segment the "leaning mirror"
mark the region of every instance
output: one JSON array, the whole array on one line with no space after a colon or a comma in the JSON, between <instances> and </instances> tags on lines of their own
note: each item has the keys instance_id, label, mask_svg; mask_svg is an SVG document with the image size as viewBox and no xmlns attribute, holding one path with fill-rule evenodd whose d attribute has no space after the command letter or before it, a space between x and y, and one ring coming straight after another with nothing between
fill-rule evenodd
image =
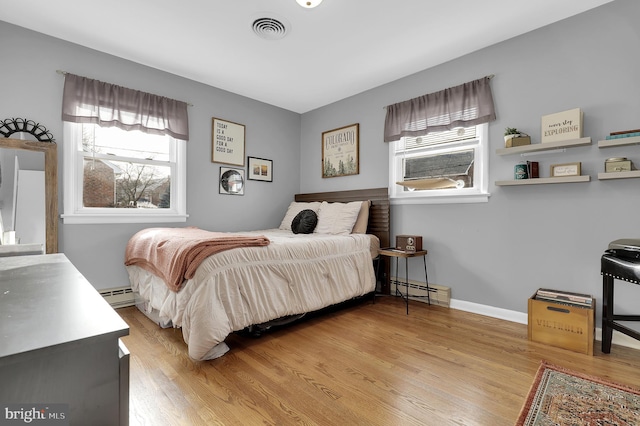
<instances>
[{"instance_id":1,"label":"leaning mirror","mask_svg":"<svg viewBox=\"0 0 640 426\"><path fill-rule=\"evenodd\" d=\"M37 141L18 139L0 137L0 148L12 150L29 151L44 154L44 207L45 253L57 253L58 249L58 203L57 180L57 145L52 141ZM19 213L16 220L20 220ZM0 168L5 166L0 164ZM34 224L34 227L40 226Z\"/></svg>"}]
</instances>

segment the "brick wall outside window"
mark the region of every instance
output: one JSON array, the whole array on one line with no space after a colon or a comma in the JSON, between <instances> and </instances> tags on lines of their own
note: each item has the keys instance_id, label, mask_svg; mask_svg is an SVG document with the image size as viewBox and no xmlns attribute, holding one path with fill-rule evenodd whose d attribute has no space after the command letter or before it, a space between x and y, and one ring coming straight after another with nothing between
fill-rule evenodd
<instances>
[{"instance_id":1,"label":"brick wall outside window","mask_svg":"<svg viewBox=\"0 0 640 426\"><path fill-rule=\"evenodd\" d=\"M89 160L85 162L84 169L83 192L84 207L113 207L115 194L115 175L113 169L101 161L97 160Z\"/></svg>"}]
</instances>

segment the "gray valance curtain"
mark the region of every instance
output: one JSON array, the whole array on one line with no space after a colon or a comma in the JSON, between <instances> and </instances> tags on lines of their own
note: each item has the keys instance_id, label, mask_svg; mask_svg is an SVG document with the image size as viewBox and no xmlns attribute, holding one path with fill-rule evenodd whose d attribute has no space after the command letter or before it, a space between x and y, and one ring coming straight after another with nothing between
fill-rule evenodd
<instances>
[{"instance_id":1,"label":"gray valance curtain","mask_svg":"<svg viewBox=\"0 0 640 426\"><path fill-rule=\"evenodd\" d=\"M485 77L477 80L402 102L387 106L384 135L384 142L390 142L398 140L403 137L414 137L423 136L431 132L450 130L457 127L467 127L495 120L495 112L489 77Z\"/></svg>"},{"instance_id":2,"label":"gray valance curtain","mask_svg":"<svg viewBox=\"0 0 640 426\"><path fill-rule=\"evenodd\" d=\"M63 96L62 115L62 121L81 123L93 123L107 127L112 126L127 130L139 130L146 133L162 135L167 134L178 139L185 140L189 139L187 104L183 102L71 74L66 72Z\"/></svg>"}]
</instances>

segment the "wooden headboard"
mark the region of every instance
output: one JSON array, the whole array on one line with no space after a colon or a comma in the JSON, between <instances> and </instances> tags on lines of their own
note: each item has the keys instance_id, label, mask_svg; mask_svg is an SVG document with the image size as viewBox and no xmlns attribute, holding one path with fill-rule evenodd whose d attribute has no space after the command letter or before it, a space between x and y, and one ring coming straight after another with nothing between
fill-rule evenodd
<instances>
[{"instance_id":1,"label":"wooden headboard","mask_svg":"<svg viewBox=\"0 0 640 426\"><path fill-rule=\"evenodd\" d=\"M375 188L373 189L349 190L343 191L295 194L295 202L302 202L323 201L332 202L346 202L370 200L371 204L368 224L367 233L375 235L379 238L380 243L380 247L390 247L390 206L387 188ZM389 263L383 259L384 265L384 276L381 280L381 292L385 293L389 293Z\"/></svg>"}]
</instances>

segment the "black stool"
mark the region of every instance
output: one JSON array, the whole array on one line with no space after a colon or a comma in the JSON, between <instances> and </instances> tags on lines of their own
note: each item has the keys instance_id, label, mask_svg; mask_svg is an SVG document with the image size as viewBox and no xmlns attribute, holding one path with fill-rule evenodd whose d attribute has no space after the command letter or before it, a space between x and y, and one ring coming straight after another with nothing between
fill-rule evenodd
<instances>
[{"instance_id":1,"label":"black stool","mask_svg":"<svg viewBox=\"0 0 640 426\"><path fill-rule=\"evenodd\" d=\"M623 239L611 242L601 259L601 271L603 278L602 336L602 352L610 354L613 330L616 330L633 338L640 340L640 333L615 321L640 321L640 315L614 315L614 283L616 279L640 285L640 240Z\"/></svg>"}]
</instances>

